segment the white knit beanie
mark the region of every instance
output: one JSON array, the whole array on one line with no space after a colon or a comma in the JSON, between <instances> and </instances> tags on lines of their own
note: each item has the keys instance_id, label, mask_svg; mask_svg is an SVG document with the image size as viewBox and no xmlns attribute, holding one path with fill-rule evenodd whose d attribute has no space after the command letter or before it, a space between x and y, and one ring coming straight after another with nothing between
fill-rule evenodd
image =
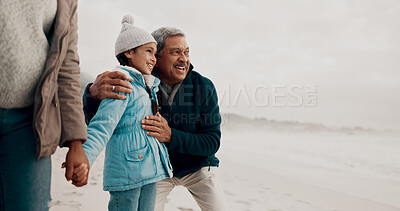
<instances>
[{"instance_id":1,"label":"white knit beanie","mask_svg":"<svg viewBox=\"0 0 400 211\"><path fill-rule=\"evenodd\" d=\"M126 51L151 42L157 43L151 34L139 28L134 26L134 19L133 17L129 15L125 15L122 20L122 28L120 33L116 41L115 46L115 56Z\"/></svg>"}]
</instances>

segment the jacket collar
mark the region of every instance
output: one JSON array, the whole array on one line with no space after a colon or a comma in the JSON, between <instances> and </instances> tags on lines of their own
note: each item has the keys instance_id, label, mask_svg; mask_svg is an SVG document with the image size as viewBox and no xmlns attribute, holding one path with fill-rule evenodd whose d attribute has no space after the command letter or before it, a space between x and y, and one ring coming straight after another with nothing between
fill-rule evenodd
<instances>
[{"instance_id":1,"label":"jacket collar","mask_svg":"<svg viewBox=\"0 0 400 211\"><path fill-rule=\"evenodd\" d=\"M153 75L143 75L141 72L134 68L129 66L123 66L119 65L116 67L116 71L119 71L125 74L144 87L148 86L149 88L159 85L160 81L158 78Z\"/></svg>"}]
</instances>

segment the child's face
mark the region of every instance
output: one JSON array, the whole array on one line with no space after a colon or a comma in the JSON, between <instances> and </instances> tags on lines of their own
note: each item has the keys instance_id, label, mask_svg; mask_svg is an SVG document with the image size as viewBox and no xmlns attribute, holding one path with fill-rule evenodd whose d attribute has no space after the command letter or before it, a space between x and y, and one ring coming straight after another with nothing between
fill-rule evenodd
<instances>
[{"instance_id":1,"label":"child's face","mask_svg":"<svg viewBox=\"0 0 400 211\"><path fill-rule=\"evenodd\" d=\"M156 63L156 58L155 56L157 49L156 43L147 43L136 48L134 51L132 50L125 52L126 57L128 58L128 62L129 66L133 67L139 71L143 74L148 75L150 75Z\"/></svg>"}]
</instances>

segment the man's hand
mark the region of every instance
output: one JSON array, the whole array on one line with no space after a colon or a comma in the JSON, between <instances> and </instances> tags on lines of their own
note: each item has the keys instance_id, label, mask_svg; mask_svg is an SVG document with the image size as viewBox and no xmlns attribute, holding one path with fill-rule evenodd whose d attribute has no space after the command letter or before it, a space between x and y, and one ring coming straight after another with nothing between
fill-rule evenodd
<instances>
[{"instance_id":1,"label":"man's hand","mask_svg":"<svg viewBox=\"0 0 400 211\"><path fill-rule=\"evenodd\" d=\"M88 180L89 167L89 163L82 146L82 141L80 140L71 140L73 141L69 141L69 150L66 156L66 161L62 164L62 168L66 168L65 176L67 180L68 181L72 180L72 184L78 187L80 187L86 185Z\"/></svg>"},{"instance_id":2,"label":"man's hand","mask_svg":"<svg viewBox=\"0 0 400 211\"><path fill-rule=\"evenodd\" d=\"M149 115L145 117L147 118L141 121L143 129L147 130L147 135L152 136L158 139L158 141L162 142L169 143L171 138L171 129L168 124L167 120L164 118L157 112L157 114L155 115Z\"/></svg>"},{"instance_id":3,"label":"man's hand","mask_svg":"<svg viewBox=\"0 0 400 211\"><path fill-rule=\"evenodd\" d=\"M106 71L105 73L99 74L93 84L90 86L89 91L90 94L93 98L101 100L108 98L120 99L124 99L127 97L124 95L120 95L115 92L119 92L130 93L132 92L132 88L131 84L126 81L130 81L134 80L123 73L118 71L111 71L113 72Z\"/></svg>"}]
</instances>

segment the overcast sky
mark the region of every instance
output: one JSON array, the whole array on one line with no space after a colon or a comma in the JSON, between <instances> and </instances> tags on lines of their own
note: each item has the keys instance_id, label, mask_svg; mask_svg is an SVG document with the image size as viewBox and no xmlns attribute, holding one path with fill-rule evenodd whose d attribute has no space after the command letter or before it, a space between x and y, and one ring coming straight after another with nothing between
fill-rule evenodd
<instances>
[{"instance_id":1,"label":"overcast sky","mask_svg":"<svg viewBox=\"0 0 400 211\"><path fill-rule=\"evenodd\" d=\"M271 119L321 123L336 126L358 126L382 129L400 129L400 0L341 0L330 1L312 0L301 1L209 0L201 1L185 0L161 1L104 0L90 1L80 0L79 5L79 49L82 71L95 76L103 71L110 70L118 64L114 56L114 44L121 28L122 15L131 14L135 19L135 25L150 32L159 27L172 26L179 28L186 33L191 55L191 61L197 71L211 79L217 88L222 112L231 112L252 117L263 117Z\"/></svg>"}]
</instances>

